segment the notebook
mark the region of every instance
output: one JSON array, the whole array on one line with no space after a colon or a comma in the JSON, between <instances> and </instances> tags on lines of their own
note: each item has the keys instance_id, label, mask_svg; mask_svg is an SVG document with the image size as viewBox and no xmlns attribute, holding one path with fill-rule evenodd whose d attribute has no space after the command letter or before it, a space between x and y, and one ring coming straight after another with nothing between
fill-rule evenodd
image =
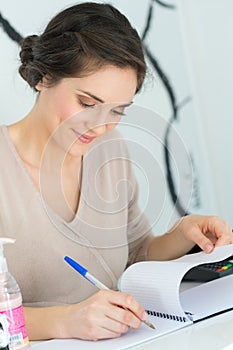
<instances>
[{"instance_id":1,"label":"notebook","mask_svg":"<svg viewBox=\"0 0 233 350\"><path fill-rule=\"evenodd\" d=\"M233 244L216 248L210 255L203 252L187 255L178 259L167 261L148 261L136 263L127 268L119 281L119 289L124 292L130 293L142 304L149 314L149 321L155 325L155 331L144 324L137 330L131 330L117 339L100 340L96 342L77 340L53 340L34 345L35 350L50 350L54 349L58 350L68 348L72 350L79 348L85 348L85 350L123 350L171 332L175 331L199 321L207 318L233 309L233 294L228 292L233 290L233 275L229 275L216 280L210 281L184 291L180 293L180 285L183 277L189 269L200 264L213 262L225 259L233 254Z\"/></svg>"}]
</instances>

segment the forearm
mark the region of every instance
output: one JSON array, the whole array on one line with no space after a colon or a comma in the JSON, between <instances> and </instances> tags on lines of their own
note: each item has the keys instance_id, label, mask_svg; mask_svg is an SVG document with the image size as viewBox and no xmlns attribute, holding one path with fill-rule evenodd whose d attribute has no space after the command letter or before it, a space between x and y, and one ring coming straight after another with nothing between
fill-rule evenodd
<instances>
[{"instance_id":1,"label":"forearm","mask_svg":"<svg viewBox=\"0 0 233 350\"><path fill-rule=\"evenodd\" d=\"M151 243L148 249L148 260L168 260L175 259L187 253L195 244L189 240L177 230L172 230L168 232L163 235L155 237Z\"/></svg>"},{"instance_id":2,"label":"forearm","mask_svg":"<svg viewBox=\"0 0 233 350\"><path fill-rule=\"evenodd\" d=\"M67 306L55 306L53 307L40 307L36 308L30 307L24 307L24 313L27 331L28 331L28 335L30 340L42 340L56 338L66 338L66 335L64 326L66 323Z\"/></svg>"}]
</instances>

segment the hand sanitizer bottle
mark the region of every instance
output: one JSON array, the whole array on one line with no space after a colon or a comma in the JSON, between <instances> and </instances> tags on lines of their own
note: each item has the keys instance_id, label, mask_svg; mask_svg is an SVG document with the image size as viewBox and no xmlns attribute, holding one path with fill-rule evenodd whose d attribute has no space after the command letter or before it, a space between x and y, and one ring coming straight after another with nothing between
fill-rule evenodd
<instances>
[{"instance_id":1,"label":"hand sanitizer bottle","mask_svg":"<svg viewBox=\"0 0 233 350\"><path fill-rule=\"evenodd\" d=\"M22 304L22 298L21 293L19 287L17 283L13 277L8 271L6 260L3 254L3 245L7 243L14 243L15 240L8 238L0 238L0 314L5 315L8 321L8 330L10 342L9 346L10 350L14 350L29 349L29 342L24 319Z\"/></svg>"},{"instance_id":2,"label":"hand sanitizer bottle","mask_svg":"<svg viewBox=\"0 0 233 350\"><path fill-rule=\"evenodd\" d=\"M8 323L6 315L2 314L0 314L0 350L10 350L9 346L10 340L10 338L8 330L9 323Z\"/></svg>"}]
</instances>

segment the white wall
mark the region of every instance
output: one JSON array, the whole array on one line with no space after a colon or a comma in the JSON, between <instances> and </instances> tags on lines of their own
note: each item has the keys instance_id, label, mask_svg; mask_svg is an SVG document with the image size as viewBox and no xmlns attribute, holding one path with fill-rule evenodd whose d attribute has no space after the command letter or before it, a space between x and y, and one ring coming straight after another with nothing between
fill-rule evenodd
<instances>
[{"instance_id":1,"label":"white wall","mask_svg":"<svg viewBox=\"0 0 233 350\"><path fill-rule=\"evenodd\" d=\"M233 28L230 19L233 8L233 3L229 0L173 0L169 2L177 5L176 11L168 10L155 5L155 17L150 33L147 39L147 43L155 54L174 86L178 102L182 101L186 96L192 96L191 102L181 110L179 120L175 125L176 130L184 144L185 152L176 155L175 165L179 164L178 175L174 177L182 199L186 197L190 190L190 186L194 186L193 193L189 207L190 212L220 214L233 224L233 214L231 208L231 186L230 181L233 168L229 160L229 151L233 141L231 141L231 126L233 122L230 117L231 105L231 92L230 85L233 80L231 66L233 55L230 39ZM17 73L18 63L18 47L0 30L0 73L1 81L0 88L1 104L0 108L1 122L8 124L23 117L29 110L34 100L34 94L19 77ZM1 0L0 7L3 16L8 19L22 35L34 34L42 31L47 22L52 16L63 8L76 3L75 1L58 0L54 2L42 0L38 2L27 0L22 0L18 3L13 0ZM141 95L136 98L136 104L159 112L165 121L170 118L171 110L166 91L157 75L154 72L154 84L147 83ZM144 27L150 1L114 0L112 3L126 14L141 34ZM165 201L161 204L162 213L154 228L158 232L164 231L173 217L173 205L167 191ZM162 143L155 142L150 137L146 137L145 143L156 159L165 180L163 153ZM159 182L160 177L155 174L152 193L157 193L154 198L155 208L151 205L145 210L153 224L154 214L156 204L165 195ZM146 179L141 172L137 171L141 192L140 203L143 208L147 200L148 186ZM191 178L188 153L191 153L194 163L194 177ZM138 139L143 135L125 129L121 132L129 132L131 138ZM178 153L172 145L172 153ZM153 130L155 125L150 125Z\"/></svg>"},{"instance_id":2,"label":"white wall","mask_svg":"<svg viewBox=\"0 0 233 350\"><path fill-rule=\"evenodd\" d=\"M233 47L232 43L233 33L233 22L232 18L233 8L233 2L229 0L180 0L181 16L181 21L182 25L187 57L190 64L189 69L190 76L195 94L196 106L202 127L211 169L211 175L217 200L217 211L233 225L233 202L232 198L233 188L232 184L233 174L232 156L233 140L232 136L233 124L233 71L232 67L233 61Z\"/></svg>"}]
</instances>

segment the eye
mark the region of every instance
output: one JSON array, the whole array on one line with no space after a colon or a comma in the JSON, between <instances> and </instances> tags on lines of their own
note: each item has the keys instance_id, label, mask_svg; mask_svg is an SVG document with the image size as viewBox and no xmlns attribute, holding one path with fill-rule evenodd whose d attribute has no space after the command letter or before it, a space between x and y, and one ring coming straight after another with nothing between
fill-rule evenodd
<instances>
[{"instance_id":1,"label":"eye","mask_svg":"<svg viewBox=\"0 0 233 350\"><path fill-rule=\"evenodd\" d=\"M124 116L127 114L124 113L124 109L126 108L122 107L119 107L114 109L113 110L112 108L111 113L118 116Z\"/></svg>"},{"instance_id":2,"label":"eye","mask_svg":"<svg viewBox=\"0 0 233 350\"><path fill-rule=\"evenodd\" d=\"M85 96L79 95L75 96L77 97L78 104L83 108L85 109L88 108L94 108L96 105L97 104L93 102L93 100Z\"/></svg>"},{"instance_id":3,"label":"eye","mask_svg":"<svg viewBox=\"0 0 233 350\"><path fill-rule=\"evenodd\" d=\"M81 107L82 106L84 108L94 108L95 106L96 105L92 103L88 103L84 102L83 101L79 99L79 103Z\"/></svg>"}]
</instances>

